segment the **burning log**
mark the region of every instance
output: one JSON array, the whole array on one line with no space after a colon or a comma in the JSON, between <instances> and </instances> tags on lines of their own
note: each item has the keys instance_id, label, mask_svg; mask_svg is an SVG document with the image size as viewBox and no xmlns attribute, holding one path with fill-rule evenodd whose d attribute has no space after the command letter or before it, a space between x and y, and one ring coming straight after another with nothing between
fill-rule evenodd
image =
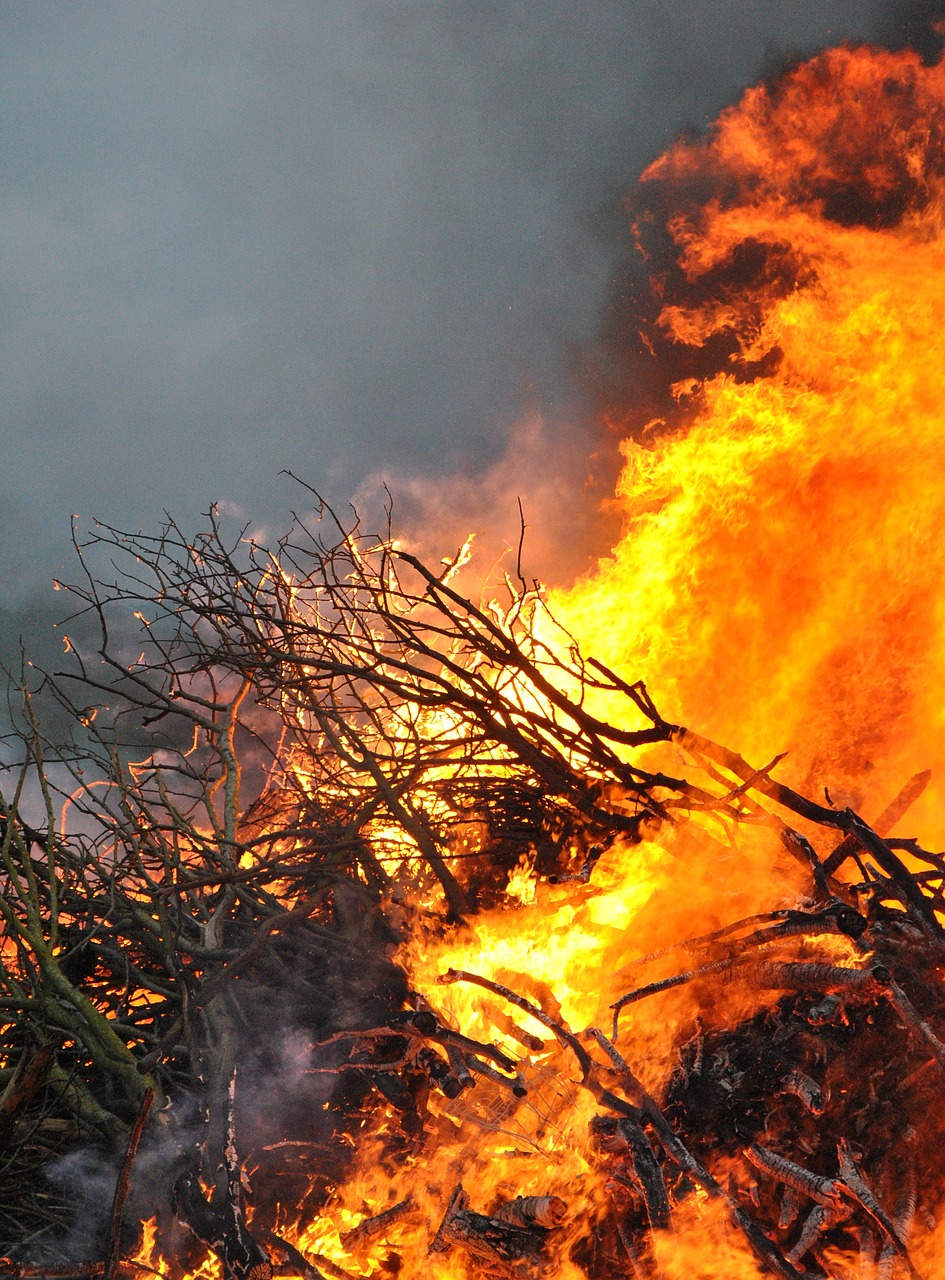
<instances>
[{"instance_id":1,"label":"burning log","mask_svg":"<svg viewBox=\"0 0 945 1280\"><path fill-rule=\"evenodd\" d=\"M415 1112L417 1108L417 1101L414 1094L402 1078L390 1071L370 1070L365 1070L364 1075L370 1082L383 1096L389 1102L400 1112L407 1113Z\"/></svg>"},{"instance_id":2,"label":"burning log","mask_svg":"<svg viewBox=\"0 0 945 1280\"><path fill-rule=\"evenodd\" d=\"M851 969L844 966L813 962L772 962L748 970L748 978L753 987L823 992L830 994L838 992L854 992L871 999L891 985L892 977L887 967L878 963L862 969Z\"/></svg>"},{"instance_id":3,"label":"burning log","mask_svg":"<svg viewBox=\"0 0 945 1280\"><path fill-rule=\"evenodd\" d=\"M809 1076L804 1072L796 1068L789 1072L783 1083L784 1091L793 1095L798 1098L812 1115L819 1116L823 1114L826 1104L824 1093L820 1086Z\"/></svg>"},{"instance_id":4,"label":"burning log","mask_svg":"<svg viewBox=\"0 0 945 1280\"><path fill-rule=\"evenodd\" d=\"M274 1274L279 1274L280 1269L287 1266L292 1269L292 1274L298 1274L305 1280L326 1280L325 1275L317 1268L297 1249L274 1233L269 1233L267 1240L274 1265Z\"/></svg>"},{"instance_id":5,"label":"burning log","mask_svg":"<svg viewBox=\"0 0 945 1280\"><path fill-rule=\"evenodd\" d=\"M643 1196L650 1231L667 1229L671 1222L671 1206L662 1169L642 1128L628 1117L598 1116L593 1120L592 1129L600 1145L605 1151L626 1153L636 1182Z\"/></svg>"},{"instance_id":6,"label":"burning log","mask_svg":"<svg viewBox=\"0 0 945 1280\"><path fill-rule=\"evenodd\" d=\"M446 1044L450 1044L475 1056L488 1058L505 1071L513 1073L516 1069L516 1064L514 1060L495 1046L482 1043L444 1026L438 1025L431 1034L437 1039Z\"/></svg>"},{"instance_id":7,"label":"burning log","mask_svg":"<svg viewBox=\"0 0 945 1280\"><path fill-rule=\"evenodd\" d=\"M417 1051L415 1062L418 1068L424 1072L434 1086L448 1098L455 1098L463 1091L464 1083L454 1071L448 1061L442 1058L431 1048L424 1047Z\"/></svg>"},{"instance_id":8,"label":"burning log","mask_svg":"<svg viewBox=\"0 0 945 1280\"><path fill-rule=\"evenodd\" d=\"M383 1234L387 1229L414 1209L414 1201L411 1195L392 1206L363 1220L355 1227L343 1233L340 1238L343 1245L349 1252L357 1254L376 1237Z\"/></svg>"},{"instance_id":9,"label":"burning log","mask_svg":"<svg viewBox=\"0 0 945 1280\"><path fill-rule=\"evenodd\" d=\"M457 1245L489 1268L503 1263L510 1274L540 1274L544 1269L542 1256L543 1240L532 1224L525 1226L497 1217L491 1217L468 1210L469 1198L461 1186L457 1186L453 1192L444 1217L428 1250L429 1253L441 1253Z\"/></svg>"},{"instance_id":10,"label":"burning log","mask_svg":"<svg viewBox=\"0 0 945 1280\"><path fill-rule=\"evenodd\" d=\"M826 1206L839 1206L842 1195L842 1187L838 1180L814 1174L777 1153L765 1149L753 1143L745 1152L746 1157L754 1166L797 1191Z\"/></svg>"},{"instance_id":11,"label":"burning log","mask_svg":"<svg viewBox=\"0 0 945 1280\"><path fill-rule=\"evenodd\" d=\"M944 1071L945 1069L945 1046L936 1035L927 1021L920 1016L900 986L895 982L890 982L888 999L904 1025L918 1037L922 1039L931 1051L935 1060Z\"/></svg>"},{"instance_id":12,"label":"burning log","mask_svg":"<svg viewBox=\"0 0 945 1280\"><path fill-rule=\"evenodd\" d=\"M557 1196L526 1196L502 1204L492 1215L496 1220L527 1228L534 1227L552 1229L560 1226L567 1215L567 1204Z\"/></svg>"},{"instance_id":13,"label":"burning log","mask_svg":"<svg viewBox=\"0 0 945 1280\"><path fill-rule=\"evenodd\" d=\"M807 1019L812 1026L821 1027L843 1018L844 1016L842 999L838 993L830 993L810 1007L807 1013Z\"/></svg>"},{"instance_id":14,"label":"burning log","mask_svg":"<svg viewBox=\"0 0 945 1280\"><path fill-rule=\"evenodd\" d=\"M475 1081L468 1060L455 1045L447 1044L447 1053L451 1069L460 1086L460 1091L467 1088L474 1087Z\"/></svg>"},{"instance_id":15,"label":"burning log","mask_svg":"<svg viewBox=\"0 0 945 1280\"><path fill-rule=\"evenodd\" d=\"M541 1038L522 1028L507 1014L497 1011L493 1016L493 1022L497 1029L516 1041L524 1048L534 1054L541 1054L545 1049L545 1043Z\"/></svg>"},{"instance_id":16,"label":"burning log","mask_svg":"<svg viewBox=\"0 0 945 1280\"><path fill-rule=\"evenodd\" d=\"M782 1195L777 1227L779 1231L785 1231L793 1225L797 1218L801 1208L802 1193L794 1186L787 1184Z\"/></svg>"},{"instance_id":17,"label":"burning log","mask_svg":"<svg viewBox=\"0 0 945 1280\"><path fill-rule=\"evenodd\" d=\"M503 1075L486 1064L474 1058L469 1058L468 1063L472 1072L511 1092L515 1097L524 1098L529 1091L521 1073L517 1073L512 1079Z\"/></svg>"},{"instance_id":18,"label":"burning log","mask_svg":"<svg viewBox=\"0 0 945 1280\"><path fill-rule=\"evenodd\" d=\"M845 1190L874 1219L884 1232L889 1243L904 1261L912 1275L917 1274L908 1259L906 1247L898 1235L895 1225L883 1209L858 1168L848 1142L845 1138L838 1145L838 1157L842 1184Z\"/></svg>"},{"instance_id":19,"label":"burning log","mask_svg":"<svg viewBox=\"0 0 945 1280\"><path fill-rule=\"evenodd\" d=\"M229 1079L225 1107L225 1138L222 1150L209 1160L216 1176L211 1197L205 1196L198 1169L188 1169L178 1179L173 1188L173 1205L178 1218L204 1244L214 1251L221 1262L228 1280L272 1280L272 1262L249 1230L242 1203L242 1176L236 1149L235 1108L237 1074L235 1068Z\"/></svg>"},{"instance_id":20,"label":"burning log","mask_svg":"<svg viewBox=\"0 0 945 1280\"><path fill-rule=\"evenodd\" d=\"M722 972L736 973L757 989L786 989L823 992L831 996L841 992L857 993L860 999L870 999L892 985L892 976L886 966L877 963L862 969L853 969L840 965L815 962L746 962L738 958L726 958L648 985L626 994L611 1006L614 1012L613 1039L617 1038L619 1015L622 1009L652 995Z\"/></svg>"},{"instance_id":21,"label":"burning log","mask_svg":"<svg viewBox=\"0 0 945 1280\"><path fill-rule=\"evenodd\" d=\"M208 1202L201 1189L198 1180L193 1174L184 1174L174 1186L174 1208L180 1221L190 1228L198 1239L211 1248L221 1261L227 1276L234 1280L272 1280L272 1263L248 1229L239 1204L229 1197Z\"/></svg>"},{"instance_id":22,"label":"burning log","mask_svg":"<svg viewBox=\"0 0 945 1280\"><path fill-rule=\"evenodd\" d=\"M897 1179L898 1184L893 1215L895 1234L903 1246L907 1247L916 1213L916 1191L914 1149L915 1133L906 1136L907 1157ZM893 1280L900 1252L892 1238L888 1238L881 1251L877 1263L876 1280Z\"/></svg>"},{"instance_id":23,"label":"burning log","mask_svg":"<svg viewBox=\"0 0 945 1280\"><path fill-rule=\"evenodd\" d=\"M842 1220L848 1213L847 1207L838 1202L816 1204L804 1221L799 1237L786 1256L792 1264L799 1265L823 1234Z\"/></svg>"},{"instance_id":24,"label":"burning log","mask_svg":"<svg viewBox=\"0 0 945 1280\"><path fill-rule=\"evenodd\" d=\"M316 1255L312 1262L293 1245L274 1232L269 1232L267 1238L274 1260L291 1275L299 1275L305 1280L362 1280L345 1270L329 1259Z\"/></svg>"},{"instance_id":25,"label":"burning log","mask_svg":"<svg viewBox=\"0 0 945 1280\"><path fill-rule=\"evenodd\" d=\"M616 1226L616 1231L631 1268L631 1273L635 1280L640 1280L646 1273L640 1251L631 1233L624 1222L618 1219Z\"/></svg>"}]
</instances>

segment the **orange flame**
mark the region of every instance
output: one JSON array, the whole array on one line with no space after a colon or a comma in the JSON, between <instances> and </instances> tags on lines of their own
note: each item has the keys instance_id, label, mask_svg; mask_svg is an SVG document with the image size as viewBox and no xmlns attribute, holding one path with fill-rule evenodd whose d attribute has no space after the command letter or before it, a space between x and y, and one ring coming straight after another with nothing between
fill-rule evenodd
<instances>
[{"instance_id":1,"label":"orange flame","mask_svg":"<svg viewBox=\"0 0 945 1280\"><path fill-rule=\"evenodd\" d=\"M657 323L676 345L700 346L722 332L731 335L730 367L675 388L686 409L685 430L627 442L617 498L626 523L623 538L591 578L552 603L586 648L634 679L643 674L666 715L694 725L759 761L789 747L793 778L815 793L826 783L839 788L833 799L879 805L921 766L941 778L945 656L942 645L945 495L940 373L945 355L945 66L923 67L916 54L841 48L824 53L774 85L754 88L722 116L705 141L678 144L643 175L684 201L667 220L678 253L683 297L664 304ZM942 794L933 788L914 818L926 831ZM701 205L689 197L708 183L713 195ZM744 370L774 369L747 382Z\"/></svg>"}]
</instances>

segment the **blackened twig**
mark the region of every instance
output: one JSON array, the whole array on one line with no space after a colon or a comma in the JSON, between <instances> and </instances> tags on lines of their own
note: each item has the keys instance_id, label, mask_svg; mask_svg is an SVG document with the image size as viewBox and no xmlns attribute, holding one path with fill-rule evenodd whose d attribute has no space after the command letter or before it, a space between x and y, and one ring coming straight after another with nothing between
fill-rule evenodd
<instances>
[{"instance_id":1,"label":"blackened twig","mask_svg":"<svg viewBox=\"0 0 945 1280\"><path fill-rule=\"evenodd\" d=\"M804 1280L803 1276L758 1226L748 1213L731 1197L714 1177L688 1149L675 1132L652 1097L633 1073L620 1053L599 1028L590 1027L585 1034L596 1041L604 1051L620 1074L622 1086L630 1096L634 1105L644 1112L666 1154L712 1197L725 1203L734 1221L762 1262L787 1280Z\"/></svg>"},{"instance_id":2,"label":"blackened twig","mask_svg":"<svg viewBox=\"0 0 945 1280\"><path fill-rule=\"evenodd\" d=\"M857 1166L854 1156L847 1141L842 1139L837 1148L842 1185L848 1193L879 1225L913 1277L918 1280L918 1274L908 1255L905 1245L899 1237L895 1225L883 1209Z\"/></svg>"},{"instance_id":3,"label":"blackened twig","mask_svg":"<svg viewBox=\"0 0 945 1280\"><path fill-rule=\"evenodd\" d=\"M908 810L921 796L932 776L930 769L916 774L908 781L896 797L879 816L872 825L877 834L884 837L891 832ZM853 836L847 834L823 863L824 872L828 875L834 874L846 859L851 856L857 847L857 842Z\"/></svg>"}]
</instances>

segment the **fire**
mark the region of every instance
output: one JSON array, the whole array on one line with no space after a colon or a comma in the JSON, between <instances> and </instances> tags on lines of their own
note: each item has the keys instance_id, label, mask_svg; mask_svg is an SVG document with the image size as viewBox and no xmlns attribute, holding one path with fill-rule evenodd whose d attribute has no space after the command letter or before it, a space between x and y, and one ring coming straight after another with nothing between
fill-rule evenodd
<instances>
[{"instance_id":1,"label":"fire","mask_svg":"<svg viewBox=\"0 0 945 1280\"><path fill-rule=\"evenodd\" d=\"M626 528L621 540L586 581L551 596L551 613L592 653L632 681L644 672L666 715L740 746L753 761L790 749L782 773L806 792L877 811L920 766L945 777L942 625L945 507L939 378L945 359L945 65L925 67L914 54L843 48L829 51L771 85L754 88L699 141L679 143L643 175L672 211L667 220L678 263L654 284L665 298L656 323L665 345L697 349L724 338L729 355L721 369L676 383L674 423L656 422L623 445L625 462L616 497ZM737 854L716 842L721 834L710 818L630 847L618 841L600 858L591 887L538 882L526 862L514 871L503 903L440 943L421 935L402 956L412 983L450 1025L519 1059L522 1045L499 1031L495 999L476 987L441 983L443 972L465 969L523 992L551 991L569 1027L603 1026L642 953L797 897L801 889L781 865L771 879L769 854L743 836ZM540 1094L494 1135L478 1133L474 1152L455 1105L442 1109L446 1133L422 1161L423 1178L437 1183L463 1175L481 1211L511 1195L560 1195L575 1218L593 1221L606 1195L586 1146L591 1102L571 1085L551 1101ZM677 1214L674 1235L657 1240L663 1277L756 1277L758 1265L719 1204L700 1192ZM662 997L657 1020L643 1004L627 1010L618 1040L654 1092L665 1082L670 1055L700 1011L684 987ZM363 1215L381 1211L400 1195L375 1168L346 1184L325 1213L338 1226L358 1204ZM385 1235L406 1280L432 1271L408 1214ZM816 958L843 966L858 962L849 937L818 944ZM934 833L941 782L913 810L913 830ZM432 1263L437 1277L475 1275L455 1252ZM732 1019L758 1009L758 995L730 991ZM560 1247L553 1274L563 1280L586 1274ZM548 1043L550 1077L574 1075ZM548 1029L524 1014L525 1033L549 1042ZM344 1262L344 1249L322 1242L318 1249ZM745 865L758 870L752 883L738 877ZM715 855L705 871L707 841Z\"/></svg>"},{"instance_id":2,"label":"fire","mask_svg":"<svg viewBox=\"0 0 945 1280\"><path fill-rule=\"evenodd\" d=\"M213 834L173 813L174 862L132 848L161 910L141 910L151 942L160 932L183 877L204 930L185 952L194 1007L161 1034L146 1071L166 1057L184 1080L185 1039L211 1005L224 1036L241 1016L239 981L294 924L322 931L325 903L360 923L381 904L401 930L394 993L377 998L379 1026L343 1016L327 1039L295 1049L299 1077L354 1075L365 1089L339 1122L327 1188L305 1173L298 1202L255 1181L278 1141L239 1167L238 1067L213 1095L225 1098L222 1157L178 1178L178 1216L206 1246L241 1258L240 1280L269 1280L270 1258L282 1275L458 1280L490 1275L582 1280L613 1274L683 1280L803 1275L812 1255L832 1276L852 1275L854 1215L882 1276L893 1277L916 1211L915 1182L933 1172L923 1211L938 1209L937 1109L923 1145L911 1127L929 1080L945 1066L936 992L944 963L942 866L913 844L894 853L856 814L877 815L919 770L932 770L932 786L912 785L911 829L934 840L945 772L945 538L945 491L938 378L945 363L945 62L929 67L912 54L841 47L747 93L701 140L680 142L643 175L653 208L638 229L667 235L674 259L654 268L655 350L701 372L674 379L675 409L627 439L617 496L625 533L588 579L543 601L514 587L505 614L446 594L465 571L466 552L437 577L391 543L367 548L351 533L325 555L326 579L273 564L221 604L214 594L233 562L185 547L178 598L159 621L209 600L200 621L219 647L194 659L200 735L215 742L222 766L206 794ZM258 701L281 715L285 747L258 806L240 816L235 717L252 684L250 655L268 682ZM901 1061L901 1117L883 1095L883 1141L900 1140L916 1162L873 1190L854 1144L878 1112L870 1056ZM226 948L242 891L267 859L279 867L247 909L252 933L235 980L226 968L199 986ZM162 1275L177 1275L156 1224L146 1227L137 1263ZM204 845L216 842L240 853L201 899ZM482 850L513 846L498 884L475 885ZM941 1230L923 1226L914 1257L930 1269L945 1255ZM341 835L327 879L311 891L329 818ZM157 721L187 697L187 680L175 680ZM138 787L166 782L150 761L131 776ZM820 1116L855 1126L820 1143ZM828 863L843 833L860 861ZM528 812L551 796L558 806L543 827ZM349 974L370 959L344 936ZM928 893L903 869L932 866ZM140 1083L128 1053L126 1111ZM924 946L938 960L912 987ZM797 1135L811 1168L783 1153ZM774 815L775 804L798 815L798 831ZM128 1048L114 1033L105 1048L116 1059Z\"/></svg>"},{"instance_id":3,"label":"fire","mask_svg":"<svg viewBox=\"0 0 945 1280\"><path fill-rule=\"evenodd\" d=\"M841 48L824 53L772 86L755 87L699 141L679 143L643 176L672 207L667 225L678 254L678 275L656 322L671 346L692 349L724 336L730 355L718 372L676 385L681 425L666 431L659 423L624 444L625 463L617 495L626 533L591 578L551 604L589 651L634 679L641 671L669 714L762 760L788 748L787 774L813 795L828 785L858 805L879 807L922 762L938 781L912 813L915 831L932 836L941 798L945 656L942 646L945 493L939 372L945 356L945 239L943 235L945 83L943 64L926 68L913 53ZM690 193L709 187L710 199L697 204Z\"/></svg>"}]
</instances>

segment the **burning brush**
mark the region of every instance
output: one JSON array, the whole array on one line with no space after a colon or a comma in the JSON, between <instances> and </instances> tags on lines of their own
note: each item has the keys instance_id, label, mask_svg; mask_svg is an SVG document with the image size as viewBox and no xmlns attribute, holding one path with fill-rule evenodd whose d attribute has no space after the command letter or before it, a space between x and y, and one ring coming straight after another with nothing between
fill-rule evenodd
<instances>
[{"instance_id":1,"label":"burning brush","mask_svg":"<svg viewBox=\"0 0 945 1280\"><path fill-rule=\"evenodd\" d=\"M652 167L638 233L655 236L654 357L679 364L664 417L641 427L626 408L625 537L589 581L546 597L520 574L483 605L464 590L464 553L432 569L386 533L372 538L319 503L272 551L225 534L216 512L193 540L170 521L155 536L100 527L78 548L87 574L72 598L101 627L98 653L42 686L82 728L72 751L52 750L26 687L16 776L0 801L0 1240L0 1278L139 1275L470 1280L757 1279L881 1280L942 1274L945 856L928 847L941 808L945 488L940 485L945 243L945 70L902 52L834 49L746 96L703 140L680 143ZM144 628L136 661L114 646L130 612ZM636 670L678 711L664 717ZM896 834L908 813L918 837Z\"/></svg>"},{"instance_id":2,"label":"burning brush","mask_svg":"<svg viewBox=\"0 0 945 1280\"><path fill-rule=\"evenodd\" d=\"M513 594L505 614L486 613L409 554L346 533L290 591L266 562L248 593L215 533L192 555L185 544L114 538L161 577L177 631L133 690L115 685L126 711L196 724L199 750L126 768L113 752L110 785L71 793L68 806L96 819L87 836L37 835L7 810L7 891L30 905L6 954L8 991L25 990L9 1044L60 1027L57 1049L29 1058L8 1087L8 1141L23 1167L45 1131L120 1154L110 1215L86 1226L87 1263L54 1258L54 1235L10 1249L9 1276L103 1274L138 1266L181 1277L215 1258L229 1280L266 1280L270 1275L580 1277L699 1275L692 1252L707 1237L745 1274L843 1275L850 1259L874 1259L876 1275L919 1274L934 1245L940 1186L935 1098L943 1070L941 855L887 836L929 779L916 777L872 828L851 809L816 802L709 739L664 720L645 689L559 642L541 600ZM276 707L283 716L281 774L244 815L237 810L236 743ZM719 877L742 917L642 955L637 936L666 937L677 882L668 859L685 866L692 901L719 907ZM520 877L523 858L535 892L503 900L495 876ZM530 798L528 826L506 822L510 788ZM633 729L598 714L604 700L634 709ZM131 1213L154 1220L135 1243ZM212 618L216 642L192 657ZM214 718L202 673L212 665ZM251 719L237 719L252 687Z\"/></svg>"}]
</instances>

